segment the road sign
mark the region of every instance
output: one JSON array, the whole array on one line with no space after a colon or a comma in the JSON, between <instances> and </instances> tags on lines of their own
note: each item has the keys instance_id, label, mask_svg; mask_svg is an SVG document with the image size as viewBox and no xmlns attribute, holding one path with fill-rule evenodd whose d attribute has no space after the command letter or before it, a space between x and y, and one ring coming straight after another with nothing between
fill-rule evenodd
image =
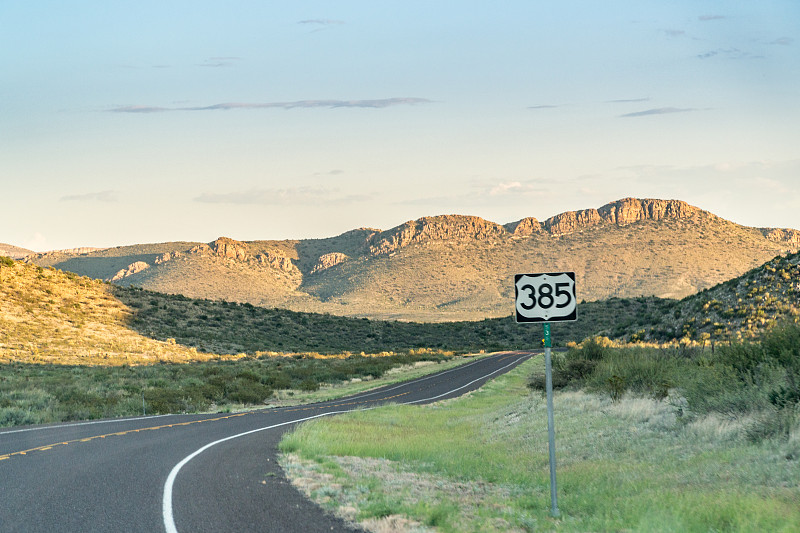
<instances>
[{"instance_id":1,"label":"road sign","mask_svg":"<svg viewBox=\"0 0 800 533\"><path fill-rule=\"evenodd\" d=\"M550 322L557 321L577 321L577 303L574 272L557 273L515 274L515 316L517 322L543 322L547 405L551 500L551 516L560 517L557 501L556 464L555 449L555 435L553 405L551 346L552 344Z\"/></svg>"},{"instance_id":2,"label":"road sign","mask_svg":"<svg viewBox=\"0 0 800 533\"><path fill-rule=\"evenodd\" d=\"M515 274L515 298L516 322L538 322L571 321L577 320L577 301L575 287L575 272L563 272L559 273Z\"/></svg>"}]
</instances>

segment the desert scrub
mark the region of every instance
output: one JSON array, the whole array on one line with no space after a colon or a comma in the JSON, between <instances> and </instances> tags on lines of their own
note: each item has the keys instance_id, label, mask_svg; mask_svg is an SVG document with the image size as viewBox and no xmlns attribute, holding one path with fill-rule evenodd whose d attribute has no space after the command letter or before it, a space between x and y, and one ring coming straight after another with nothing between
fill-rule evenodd
<instances>
[{"instance_id":1,"label":"desert scrub","mask_svg":"<svg viewBox=\"0 0 800 533\"><path fill-rule=\"evenodd\" d=\"M414 377L460 363L467 358L453 358L426 351L411 354L391 354L371 356L316 357L311 355L245 357L234 360L221 359L203 362L144 365L95 366L77 365L47 365L28 363L0 364L0 426L15 425L134 415L184 412L264 406L270 402L283 403L274 398L276 390L290 394L294 402L323 400L393 381ZM384 381L378 379L393 369L398 371ZM349 384L348 388L334 386L343 383Z\"/></svg>"}]
</instances>

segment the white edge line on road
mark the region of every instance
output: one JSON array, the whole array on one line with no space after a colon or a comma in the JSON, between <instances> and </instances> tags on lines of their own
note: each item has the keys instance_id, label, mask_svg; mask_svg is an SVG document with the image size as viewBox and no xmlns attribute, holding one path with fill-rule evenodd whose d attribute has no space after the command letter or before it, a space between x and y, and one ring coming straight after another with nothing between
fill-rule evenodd
<instances>
[{"instance_id":1,"label":"white edge line on road","mask_svg":"<svg viewBox=\"0 0 800 533\"><path fill-rule=\"evenodd\" d=\"M175 479L181 468L195 457L210 448L220 443L250 434L282 426L305 421L325 416L348 412L346 411L335 411L295 420L284 422L230 436L210 443L202 447L191 454L178 463L171 471L164 486L162 505L163 522L167 533L178 533L174 521L172 506L172 491Z\"/></svg>"},{"instance_id":2,"label":"white edge line on road","mask_svg":"<svg viewBox=\"0 0 800 533\"><path fill-rule=\"evenodd\" d=\"M191 460L208 449L220 443L247 435L274 428L306 421L330 415L346 413L353 410L345 410L319 414L313 416L280 423L248 431L227 437L207 444L186 457L173 467L164 485L162 503L162 511L164 526L167 533L178 533L174 520L172 501L172 495L174 483L180 470ZM509 364L457 388L434 397L413 401L400 403L410 404L431 401L456 392L520 362L521 358ZM362 410L369 410L377 407L370 407Z\"/></svg>"}]
</instances>

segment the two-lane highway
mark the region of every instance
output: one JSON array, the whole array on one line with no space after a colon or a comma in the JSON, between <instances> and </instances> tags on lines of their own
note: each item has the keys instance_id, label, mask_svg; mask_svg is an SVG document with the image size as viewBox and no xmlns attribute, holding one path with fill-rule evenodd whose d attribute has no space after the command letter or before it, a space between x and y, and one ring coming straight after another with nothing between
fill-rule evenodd
<instances>
[{"instance_id":1,"label":"two-lane highway","mask_svg":"<svg viewBox=\"0 0 800 533\"><path fill-rule=\"evenodd\" d=\"M427 403L457 396L474 389L532 356L531 352L503 352L443 372L334 401L304 406L212 415L169 415L0 430L0 531L139 531L146 532L257 531L282 532L349 531L348 526L308 501L288 483L276 460L278 442L285 431L305 420L388 403Z\"/></svg>"}]
</instances>

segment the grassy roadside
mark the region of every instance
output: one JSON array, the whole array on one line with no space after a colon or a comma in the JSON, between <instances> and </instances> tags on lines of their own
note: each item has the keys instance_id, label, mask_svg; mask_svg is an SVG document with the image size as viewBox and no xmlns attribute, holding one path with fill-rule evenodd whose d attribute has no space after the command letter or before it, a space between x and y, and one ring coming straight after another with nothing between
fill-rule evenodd
<instances>
[{"instance_id":1,"label":"grassy roadside","mask_svg":"<svg viewBox=\"0 0 800 533\"><path fill-rule=\"evenodd\" d=\"M131 366L49 365L14 363L0 364L0 427L98 418L186 412L223 412L325 401L451 368L481 356L452 356L430 351L420 351L406 354L325 357L297 354L290 356L249 357L233 360Z\"/></svg>"},{"instance_id":2,"label":"grassy roadside","mask_svg":"<svg viewBox=\"0 0 800 533\"><path fill-rule=\"evenodd\" d=\"M683 404L673 397L661 401L628 395L613 403L608 395L561 391L555 397L560 520L550 518L545 398L526 387L527 378L542 361L531 361L466 397L425 407L394 406L307 423L283 440L283 465L296 484L325 506L374 528L389 523L407 530L434 527L440 531L524 531L543 530L576 531L800 531L800 433L795 429L788 439L768 439L754 445L744 437L748 420L711 414L688 421L678 413Z\"/></svg>"}]
</instances>

